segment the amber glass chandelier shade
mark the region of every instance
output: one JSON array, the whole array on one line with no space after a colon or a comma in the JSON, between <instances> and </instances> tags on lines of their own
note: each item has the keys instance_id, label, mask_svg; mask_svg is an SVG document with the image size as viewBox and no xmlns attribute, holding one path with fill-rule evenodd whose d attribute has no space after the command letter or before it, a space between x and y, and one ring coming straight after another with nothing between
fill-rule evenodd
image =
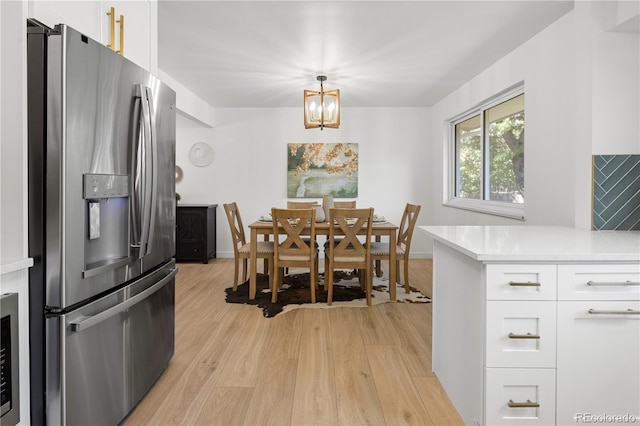
<instances>
[{"instance_id":1,"label":"amber glass chandelier shade","mask_svg":"<svg viewBox=\"0 0 640 426\"><path fill-rule=\"evenodd\" d=\"M324 91L322 83L326 77L323 79L317 78L321 83L320 91L304 90L304 123L306 129L315 128L338 128L340 124L340 97L339 90L334 90Z\"/></svg>"}]
</instances>

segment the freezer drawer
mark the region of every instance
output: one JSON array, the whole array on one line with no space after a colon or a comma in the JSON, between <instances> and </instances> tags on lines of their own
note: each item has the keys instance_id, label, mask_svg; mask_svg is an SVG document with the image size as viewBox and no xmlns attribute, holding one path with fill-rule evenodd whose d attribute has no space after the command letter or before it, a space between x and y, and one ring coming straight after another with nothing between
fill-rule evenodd
<instances>
[{"instance_id":1,"label":"freezer drawer","mask_svg":"<svg viewBox=\"0 0 640 426\"><path fill-rule=\"evenodd\" d=\"M176 268L171 262L152 274L114 293L67 314L47 321L47 390L48 394L47 411L47 421L51 424L82 425L114 425L120 423L129 412L149 390L167 366L174 352L174 297ZM62 336L57 342L55 336Z\"/></svg>"}]
</instances>

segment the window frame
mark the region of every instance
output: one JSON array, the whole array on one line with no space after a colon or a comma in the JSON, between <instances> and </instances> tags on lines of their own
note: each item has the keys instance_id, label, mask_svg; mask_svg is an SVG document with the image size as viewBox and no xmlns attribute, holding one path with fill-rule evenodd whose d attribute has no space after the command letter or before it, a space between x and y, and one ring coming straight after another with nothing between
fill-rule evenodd
<instances>
[{"instance_id":1,"label":"window frame","mask_svg":"<svg viewBox=\"0 0 640 426\"><path fill-rule=\"evenodd\" d=\"M526 198L524 203L510 203L483 199L489 189L490 181L486 178L489 171L489 153L487 148L488 130L485 125L485 111L495 106L525 93L524 83L520 83L480 103L474 107L446 121L447 130L446 135L446 151L447 155L445 171L445 187L443 205L449 207L461 209L520 220L525 220L525 212ZM477 115L480 115L480 129L481 139L480 154L482 159L481 192L481 199L475 199L456 196L456 186L459 174L457 145L455 126L460 123ZM526 161L526 140L525 142L525 163Z\"/></svg>"}]
</instances>

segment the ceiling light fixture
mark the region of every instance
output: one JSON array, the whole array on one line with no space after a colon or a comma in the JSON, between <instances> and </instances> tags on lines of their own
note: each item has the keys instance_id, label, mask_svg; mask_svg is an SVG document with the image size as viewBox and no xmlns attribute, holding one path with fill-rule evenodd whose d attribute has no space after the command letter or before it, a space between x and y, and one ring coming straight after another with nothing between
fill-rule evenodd
<instances>
[{"instance_id":1,"label":"ceiling light fixture","mask_svg":"<svg viewBox=\"0 0 640 426\"><path fill-rule=\"evenodd\" d=\"M339 89L327 91L325 92L323 88L323 82L327 80L327 76L320 75L316 77L320 84L320 91L304 90L304 124L306 129L319 127L322 131L325 127L330 128L339 128L340 122L340 98Z\"/></svg>"}]
</instances>

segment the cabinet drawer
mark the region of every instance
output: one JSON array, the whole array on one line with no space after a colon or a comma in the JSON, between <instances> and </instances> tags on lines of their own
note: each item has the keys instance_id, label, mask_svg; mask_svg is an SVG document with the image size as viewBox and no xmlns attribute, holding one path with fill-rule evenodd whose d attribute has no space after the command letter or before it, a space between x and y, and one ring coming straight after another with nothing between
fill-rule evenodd
<instances>
[{"instance_id":1,"label":"cabinet drawer","mask_svg":"<svg viewBox=\"0 0 640 426\"><path fill-rule=\"evenodd\" d=\"M488 264L486 267L486 282L487 300L556 300L556 273L557 269L556 265L524 264L509 265L495 264Z\"/></svg>"},{"instance_id":2,"label":"cabinet drawer","mask_svg":"<svg viewBox=\"0 0 640 426\"><path fill-rule=\"evenodd\" d=\"M487 303L486 340L486 367L527 367L554 368L556 360L556 301L539 301L535 302L517 301L491 301Z\"/></svg>"},{"instance_id":3,"label":"cabinet drawer","mask_svg":"<svg viewBox=\"0 0 640 426\"><path fill-rule=\"evenodd\" d=\"M558 265L558 300L640 300L640 264L605 265L601 264L585 264L581 265Z\"/></svg>"},{"instance_id":4,"label":"cabinet drawer","mask_svg":"<svg viewBox=\"0 0 640 426\"><path fill-rule=\"evenodd\" d=\"M555 369L521 369L499 368L486 368L485 372L487 389L485 403L485 425L551 425L555 423Z\"/></svg>"}]
</instances>

